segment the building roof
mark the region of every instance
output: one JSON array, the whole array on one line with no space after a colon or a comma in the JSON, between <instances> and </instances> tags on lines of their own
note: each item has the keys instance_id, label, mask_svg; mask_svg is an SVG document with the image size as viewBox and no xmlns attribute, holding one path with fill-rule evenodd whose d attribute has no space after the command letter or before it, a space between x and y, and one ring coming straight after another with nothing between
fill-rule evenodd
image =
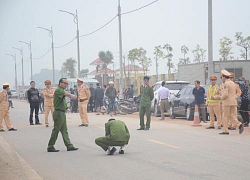
<instances>
[{"instance_id":1,"label":"building roof","mask_svg":"<svg viewBox=\"0 0 250 180\"><path fill-rule=\"evenodd\" d=\"M99 69L97 73L96 70L94 70L87 75L104 75L105 73L105 69ZM107 68L107 74L113 74L116 72L112 70L110 70L112 69Z\"/></svg>"},{"instance_id":2,"label":"building roof","mask_svg":"<svg viewBox=\"0 0 250 180\"><path fill-rule=\"evenodd\" d=\"M97 58L97 59L90 63L90 65L102 65L105 63L99 58ZM113 64L113 61L112 61L107 65Z\"/></svg>"},{"instance_id":3,"label":"building roof","mask_svg":"<svg viewBox=\"0 0 250 180\"><path fill-rule=\"evenodd\" d=\"M130 65L127 65L123 68L125 68L125 71L133 71L134 69L134 65L128 64ZM136 66L135 65L135 70L138 71L143 71L143 68ZM115 70L116 72L121 70L119 69L121 68Z\"/></svg>"}]
</instances>

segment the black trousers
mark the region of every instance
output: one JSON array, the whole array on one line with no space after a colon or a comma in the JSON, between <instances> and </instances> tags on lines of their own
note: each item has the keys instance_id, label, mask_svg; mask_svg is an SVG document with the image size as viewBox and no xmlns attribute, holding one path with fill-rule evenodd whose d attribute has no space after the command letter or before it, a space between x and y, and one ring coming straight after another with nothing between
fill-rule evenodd
<instances>
[{"instance_id":1,"label":"black trousers","mask_svg":"<svg viewBox=\"0 0 250 180\"><path fill-rule=\"evenodd\" d=\"M94 106L95 106L93 101L93 97L90 97L87 110L89 113L90 111L93 112L93 110Z\"/></svg>"},{"instance_id":2,"label":"black trousers","mask_svg":"<svg viewBox=\"0 0 250 180\"><path fill-rule=\"evenodd\" d=\"M77 113L78 109L78 101L76 100L72 100L72 107L71 112L73 113Z\"/></svg>"},{"instance_id":3,"label":"black trousers","mask_svg":"<svg viewBox=\"0 0 250 180\"><path fill-rule=\"evenodd\" d=\"M248 109L249 101L247 98L246 100L242 100L240 108L240 113L242 117L245 124L249 124L249 120Z\"/></svg>"},{"instance_id":4,"label":"black trousers","mask_svg":"<svg viewBox=\"0 0 250 180\"><path fill-rule=\"evenodd\" d=\"M38 124L39 123L39 119L38 115L39 111L39 102L35 103L36 102L31 102L30 105L30 117L29 120L31 125L33 122L33 114L35 110L35 123Z\"/></svg>"}]
</instances>

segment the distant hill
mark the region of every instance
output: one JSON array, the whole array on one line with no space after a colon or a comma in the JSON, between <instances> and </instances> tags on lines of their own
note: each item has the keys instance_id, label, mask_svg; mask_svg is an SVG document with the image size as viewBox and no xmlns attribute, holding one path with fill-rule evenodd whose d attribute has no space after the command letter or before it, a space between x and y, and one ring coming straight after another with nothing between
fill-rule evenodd
<instances>
[{"instance_id":1,"label":"distant hill","mask_svg":"<svg viewBox=\"0 0 250 180\"><path fill-rule=\"evenodd\" d=\"M53 79L53 71L48 69L41 69L40 73L35 74L34 73L33 78L36 83L36 87L40 89L40 88L44 88L44 81L46 80L50 80L52 83ZM61 77L60 71L59 70L55 70L55 84L58 84L59 80Z\"/></svg>"}]
</instances>

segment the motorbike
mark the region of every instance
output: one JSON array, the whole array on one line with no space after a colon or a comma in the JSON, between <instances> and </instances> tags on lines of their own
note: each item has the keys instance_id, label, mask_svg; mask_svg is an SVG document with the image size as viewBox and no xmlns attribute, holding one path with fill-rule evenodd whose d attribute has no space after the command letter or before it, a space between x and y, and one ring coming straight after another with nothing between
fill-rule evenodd
<instances>
[{"instance_id":1,"label":"motorbike","mask_svg":"<svg viewBox=\"0 0 250 180\"><path fill-rule=\"evenodd\" d=\"M140 100L140 96L136 97L127 99L120 99L118 102L118 109L120 113L125 115L126 114L131 114L135 112L138 112L139 110Z\"/></svg>"}]
</instances>

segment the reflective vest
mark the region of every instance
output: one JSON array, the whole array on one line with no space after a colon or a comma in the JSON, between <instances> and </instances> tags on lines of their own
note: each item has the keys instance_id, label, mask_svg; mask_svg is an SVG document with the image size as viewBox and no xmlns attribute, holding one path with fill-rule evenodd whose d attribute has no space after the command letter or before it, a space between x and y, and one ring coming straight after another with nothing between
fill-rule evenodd
<instances>
[{"instance_id":1,"label":"reflective vest","mask_svg":"<svg viewBox=\"0 0 250 180\"><path fill-rule=\"evenodd\" d=\"M218 85L216 84L212 93L212 96L215 96L218 88ZM208 98L210 98L211 91L212 89L212 85L210 85L208 91ZM208 102L213 103L218 103L219 101L220 100L216 100L208 99Z\"/></svg>"}]
</instances>

